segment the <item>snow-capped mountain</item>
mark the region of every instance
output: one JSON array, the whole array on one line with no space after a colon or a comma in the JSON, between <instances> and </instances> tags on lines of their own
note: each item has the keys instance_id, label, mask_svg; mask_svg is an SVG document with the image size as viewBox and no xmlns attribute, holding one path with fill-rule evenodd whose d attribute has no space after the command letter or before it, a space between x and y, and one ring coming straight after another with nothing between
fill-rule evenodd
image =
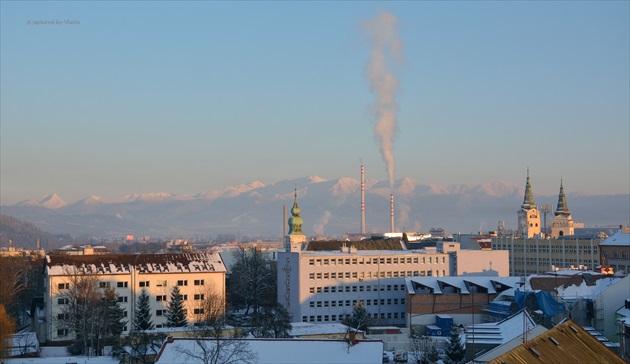
<instances>
[{"instance_id":1,"label":"snow-capped mountain","mask_svg":"<svg viewBox=\"0 0 630 364\"><path fill-rule=\"evenodd\" d=\"M69 205L64 201L56 194L49 194L37 200L26 200L18 203L13 206L31 206L42 207L50 209L57 209Z\"/></svg>"},{"instance_id":2,"label":"snow-capped mountain","mask_svg":"<svg viewBox=\"0 0 630 364\"><path fill-rule=\"evenodd\" d=\"M37 200L30 200L2 208L3 213L28 221L49 232L102 237L118 237L130 234L169 237L210 236L227 233L256 236L281 236L286 223L283 218L283 205L289 216L296 190L307 235L323 234L337 236L347 232L358 232L360 219L360 181L346 176L332 181L313 176L281 181L267 185L257 181L203 192L193 195L179 195L162 192L129 195L108 199L93 195L69 205L54 193ZM443 186L421 184L410 178L403 178L396 181L392 192L388 181L365 180L366 224L368 232L383 232L389 229L389 197L391 192L395 197L396 230L425 231L433 227L442 227L448 231L466 233L496 229L499 220L505 221L508 228L516 226L516 213L522 202L524 187L501 181L477 185L466 184ZM630 195L604 196L586 196L568 195L568 204L575 220L590 225L627 224L630 219L627 207L630 203ZM536 204L555 204L558 196L536 196Z\"/></svg>"}]
</instances>

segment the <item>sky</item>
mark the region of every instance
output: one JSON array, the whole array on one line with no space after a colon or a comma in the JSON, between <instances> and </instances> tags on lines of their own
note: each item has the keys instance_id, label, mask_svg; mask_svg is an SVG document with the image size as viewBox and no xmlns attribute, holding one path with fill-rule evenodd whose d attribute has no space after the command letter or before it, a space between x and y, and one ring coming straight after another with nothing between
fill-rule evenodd
<instances>
[{"instance_id":1,"label":"sky","mask_svg":"<svg viewBox=\"0 0 630 364\"><path fill-rule=\"evenodd\" d=\"M374 129L379 117L374 111L378 96L368 78L374 46L365 25L387 13L396 20L395 36L401 44L397 61L387 57L386 71L398 82L393 97L395 131L392 147L394 179L408 177L424 184L476 184L503 180L524 186L528 167L535 194L556 195L562 178L566 192L593 195L630 193L630 10L628 1L492 1L340 2L88 1L0 1L0 204L6 205L55 193L70 204L93 194L108 198L137 193L193 194L253 181L272 182L309 176L359 178L360 164L365 164L367 178L386 181L389 175Z\"/></svg>"}]
</instances>

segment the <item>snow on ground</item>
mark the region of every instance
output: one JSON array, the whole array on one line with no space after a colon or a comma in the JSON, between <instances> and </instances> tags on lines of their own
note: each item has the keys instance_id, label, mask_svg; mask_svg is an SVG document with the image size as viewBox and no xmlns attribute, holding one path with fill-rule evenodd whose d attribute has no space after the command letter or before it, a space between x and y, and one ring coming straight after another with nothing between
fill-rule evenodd
<instances>
[{"instance_id":1,"label":"snow on ground","mask_svg":"<svg viewBox=\"0 0 630 364\"><path fill-rule=\"evenodd\" d=\"M3 363L10 364L64 364L68 363L79 364L115 364L119 363L119 360L109 356L97 357L75 356L69 356L66 347L47 347L40 347L40 358L21 358L5 359Z\"/></svg>"}]
</instances>

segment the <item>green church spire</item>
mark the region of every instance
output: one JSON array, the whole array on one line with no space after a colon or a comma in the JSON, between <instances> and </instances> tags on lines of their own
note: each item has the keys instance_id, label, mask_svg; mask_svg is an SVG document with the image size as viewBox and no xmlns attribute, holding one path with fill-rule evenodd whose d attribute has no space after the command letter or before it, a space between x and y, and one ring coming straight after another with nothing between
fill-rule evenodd
<instances>
[{"instance_id":1,"label":"green church spire","mask_svg":"<svg viewBox=\"0 0 630 364\"><path fill-rule=\"evenodd\" d=\"M527 176L526 185L523 204L522 204L521 208L525 210L536 209L537 207L534 201L532 190L530 182L529 169L527 171Z\"/></svg>"},{"instance_id":2,"label":"green church spire","mask_svg":"<svg viewBox=\"0 0 630 364\"><path fill-rule=\"evenodd\" d=\"M561 215L568 216L570 215L564 191L562 179L561 178L561 183L559 195L558 199L557 208L555 212L555 216Z\"/></svg>"},{"instance_id":3,"label":"green church spire","mask_svg":"<svg viewBox=\"0 0 630 364\"><path fill-rule=\"evenodd\" d=\"M295 188L294 195L294 203L291 212L292 216L288 219L289 231L288 235L305 235L302 231L303 220L300 216L300 209L297 202L297 191Z\"/></svg>"}]
</instances>

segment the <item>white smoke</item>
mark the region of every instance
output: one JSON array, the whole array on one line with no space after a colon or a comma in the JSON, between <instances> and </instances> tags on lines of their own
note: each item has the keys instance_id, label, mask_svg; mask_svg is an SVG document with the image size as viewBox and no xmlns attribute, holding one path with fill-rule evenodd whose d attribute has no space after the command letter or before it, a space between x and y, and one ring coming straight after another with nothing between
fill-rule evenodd
<instances>
[{"instance_id":1,"label":"white smoke","mask_svg":"<svg viewBox=\"0 0 630 364\"><path fill-rule=\"evenodd\" d=\"M377 17L364 22L362 27L369 40L371 47L370 56L367 66L366 74L371 90L376 94L376 100L372 106L377 120L374 130L376 138L379 142L382 157L385 162L391 189L394 185L395 161L393 153L394 145L394 139L398 130L397 119L398 105L395 100L399 82L390 69L392 65L400 64L403 60L402 53L403 45L397 33L398 19L389 12L381 12Z\"/></svg>"},{"instance_id":2,"label":"white smoke","mask_svg":"<svg viewBox=\"0 0 630 364\"><path fill-rule=\"evenodd\" d=\"M319 223L313 226L313 229L317 236L323 236L324 234L324 230L325 226L329 223L331 216L332 218L332 213L329 211L325 211L325 212L321 219Z\"/></svg>"}]
</instances>

